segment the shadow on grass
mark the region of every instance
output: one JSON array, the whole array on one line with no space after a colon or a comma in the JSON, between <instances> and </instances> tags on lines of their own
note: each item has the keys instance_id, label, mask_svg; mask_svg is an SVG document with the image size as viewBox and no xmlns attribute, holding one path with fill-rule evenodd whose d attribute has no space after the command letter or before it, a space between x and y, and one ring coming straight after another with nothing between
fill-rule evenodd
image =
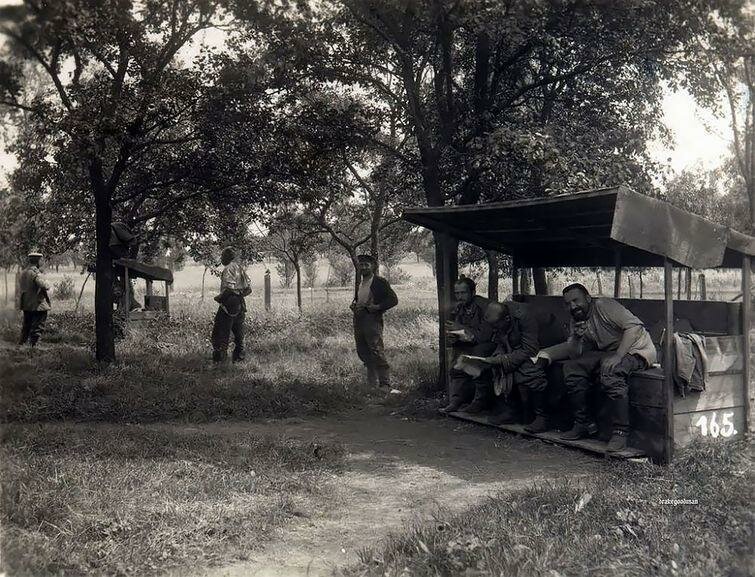
<instances>
[{"instance_id":1,"label":"shadow on grass","mask_svg":"<svg viewBox=\"0 0 755 577\"><path fill-rule=\"evenodd\" d=\"M290 318L290 314L252 316L247 326L247 362L215 371L210 362L208 340L212 319L184 313L128 332L117 348L118 361L110 366L98 366L89 347L75 345L91 334L91 317L67 313L50 317L60 340L46 338L36 354L10 345L16 329L7 318L0 331L7 344L0 362L0 392L4 401L0 414L3 421L31 422L53 420L128 422L152 422L166 420L201 422L208 420L274 418L335 413L362 406L376 392L367 389L362 367L355 354L348 313L336 315L321 312L310 316ZM420 391L435 379L435 359L425 321L414 311L413 316L405 313L385 331L396 381L407 390Z\"/></svg>"},{"instance_id":2,"label":"shadow on grass","mask_svg":"<svg viewBox=\"0 0 755 577\"><path fill-rule=\"evenodd\" d=\"M581 575L609 576L630 575L721 575L742 576L751 574L753 533L752 499L754 482L752 462L745 442L725 444L701 443L684 450L669 468L637 463L617 463L597 478L541 484L532 488L499 495L460 513L439 512L435 522L411 526L400 534L390 537L382 547L365 549L360 556L361 562L345 571L348 575L412 576L490 575L530 576Z\"/></svg>"}]
</instances>

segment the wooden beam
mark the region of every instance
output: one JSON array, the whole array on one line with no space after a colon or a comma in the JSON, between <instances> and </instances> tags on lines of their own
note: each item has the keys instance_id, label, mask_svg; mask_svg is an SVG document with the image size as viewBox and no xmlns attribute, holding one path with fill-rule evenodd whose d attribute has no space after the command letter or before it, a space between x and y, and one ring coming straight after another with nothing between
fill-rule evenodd
<instances>
[{"instance_id":1,"label":"wooden beam","mask_svg":"<svg viewBox=\"0 0 755 577\"><path fill-rule=\"evenodd\" d=\"M664 464L670 463L673 457L674 439L674 397L673 366L672 362L673 351L674 315L673 290L673 268L670 259L664 258L664 289L666 321L665 325L664 352L663 363L666 416L664 443L664 455L662 460Z\"/></svg>"},{"instance_id":2,"label":"wooden beam","mask_svg":"<svg viewBox=\"0 0 755 577\"><path fill-rule=\"evenodd\" d=\"M615 252L614 265L615 269L614 288L614 298L619 298L621 295L621 278L622 274L621 253L618 249Z\"/></svg>"},{"instance_id":3,"label":"wooden beam","mask_svg":"<svg viewBox=\"0 0 755 577\"><path fill-rule=\"evenodd\" d=\"M458 250L458 241L447 234L441 234L436 237L440 240L442 261L439 273L441 274L441 305L439 317L439 335L440 341L439 346L445 353L440 368L441 372L440 376L445 386L450 400L451 371L453 362L453 347L447 346L445 336L445 322L450 319L450 314L453 303L453 286L456 280L457 272L457 255L453 253Z\"/></svg>"},{"instance_id":4,"label":"wooden beam","mask_svg":"<svg viewBox=\"0 0 755 577\"><path fill-rule=\"evenodd\" d=\"M745 393L744 400L745 434L749 435L752 422L750 412L751 399L753 394L753 386L750 362L751 350L751 341L750 334L752 315L751 276L751 257L748 255L743 255L742 274L742 290L743 298L741 310L742 314L743 350L743 377Z\"/></svg>"}]
</instances>

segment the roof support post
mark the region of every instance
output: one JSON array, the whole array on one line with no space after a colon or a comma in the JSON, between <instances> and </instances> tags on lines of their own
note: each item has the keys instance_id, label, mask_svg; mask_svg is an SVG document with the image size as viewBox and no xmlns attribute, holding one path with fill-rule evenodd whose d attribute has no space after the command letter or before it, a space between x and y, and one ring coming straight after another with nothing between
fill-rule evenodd
<instances>
[{"instance_id":1,"label":"roof support post","mask_svg":"<svg viewBox=\"0 0 755 577\"><path fill-rule=\"evenodd\" d=\"M440 384L450 393L449 387L451 383L450 374L453 362L453 348L446 346L446 323L450 318L453 302L453 287L457 277L458 269L458 240L447 233L434 232L436 263L437 284L439 301L439 376Z\"/></svg>"},{"instance_id":2,"label":"roof support post","mask_svg":"<svg viewBox=\"0 0 755 577\"><path fill-rule=\"evenodd\" d=\"M615 273L614 282L614 298L619 298L621 294L621 280L622 276L621 255L620 251L618 249L615 251L614 258Z\"/></svg>"},{"instance_id":3,"label":"roof support post","mask_svg":"<svg viewBox=\"0 0 755 577\"><path fill-rule=\"evenodd\" d=\"M743 255L742 274L742 292L743 298L741 310L742 314L743 348L743 377L745 389L744 402L745 434L749 435L752 423L750 411L751 405L751 399L754 393L754 384L752 381L752 371L750 363L750 358L752 353L751 348L752 301L751 290L751 257L747 254Z\"/></svg>"},{"instance_id":4,"label":"roof support post","mask_svg":"<svg viewBox=\"0 0 755 577\"><path fill-rule=\"evenodd\" d=\"M665 337L663 342L664 350L663 363L666 417L665 424L664 447L662 462L666 464L671 462L673 456L674 442L674 391L672 358L673 350L674 317L673 294L673 270L672 263L668 258L664 258L664 282L665 314Z\"/></svg>"}]
</instances>

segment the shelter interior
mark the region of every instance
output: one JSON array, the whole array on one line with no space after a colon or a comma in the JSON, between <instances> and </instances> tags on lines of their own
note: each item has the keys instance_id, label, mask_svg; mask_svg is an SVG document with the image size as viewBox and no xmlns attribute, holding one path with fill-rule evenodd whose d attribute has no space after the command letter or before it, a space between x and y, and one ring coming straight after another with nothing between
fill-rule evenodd
<instances>
[{"instance_id":1,"label":"shelter interior","mask_svg":"<svg viewBox=\"0 0 755 577\"><path fill-rule=\"evenodd\" d=\"M459 240L512 256L514 267L614 267L619 280L622 267L664 267L664 300L638 299L617 299L643 322L660 351L659 359L672 358L672 340L663 338L667 333L694 333L704 337L709 370L704 392L681 395L674 388L671 362L636 373L630 378L630 444L620 457L648 456L660 462L669 462L675 446L683 446L698 434L726 438L747 433L749 422L749 407L752 390L750 371L750 341L751 297L738 302L674 300L672 281L673 268L681 266L695 269L736 268L742 271L742 294L751 295L751 259L755 252L755 238L720 226L656 199L641 195L622 187L531 200L513 201L481 205L406 209L404 219L435 231L448 251ZM541 348L566 340L570 316L560 296L515 295L514 300L529 303L538 321ZM549 367L548 405L557 428L563 430L572 424L564 388L560 362ZM553 431L534 435L551 441L604 453L609 424L599 409L603 404L599 393L594 393L593 403L601 430L598 438L563 442ZM443 266L445 302L451 303L452 267ZM487 418L456 413L457 417L487 424ZM499 425L503 428L527 435L521 425Z\"/></svg>"}]
</instances>

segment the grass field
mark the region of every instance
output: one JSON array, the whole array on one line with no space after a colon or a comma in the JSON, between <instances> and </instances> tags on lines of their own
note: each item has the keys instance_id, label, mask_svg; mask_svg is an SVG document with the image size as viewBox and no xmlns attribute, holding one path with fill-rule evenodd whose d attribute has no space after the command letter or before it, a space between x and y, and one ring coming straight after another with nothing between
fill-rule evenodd
<instances>
[{"instance_id":1,"label":"grass field","mask_svg":"<svg viewBox=\"0 0 755 577\"><path fill-rule=\"evenodd\" d=\"M337 442L299 441L266 435L208 434L192 430L191 423L340 414L378 401L411 416L431 417L436 406L424 400L436 397L437 315L431 276L397 288L401 304L386 316L385 341L396 384L406 394L385 399L366 387L363 370L355 354L351 330L350 289L306 292L304 313L295 311L292 291L277 290L272 312L263 311L260 294L254 293L247 319L248 362L216 371L211 369L209 340L217 279L208 282L206 299L199 298L196 266L176 273L171 318L128 330L117 344L118 362L103 368L93 360L93 315L88 301L74 314L74 300L55 300L41 348L35 355L14 345L20 324L16 311L0 311L0 387L2 431L1 569L10 575L156 575L170 569L198 568L242 558L309 510L327 507L332 476L344 466L344 450ZM547 485L490 499L465 513L440 513L436 524L416 526L363 553L363 563L348 570L353 574L378 575L638 575L745 575L754 573L744 554L752 543L752 469L744 448L719 450L704 447L685 453L670 470L635 464L606 466L606 474L580 484ZM697 507L659 507L658 498L692 496L701 502ZM579 512L574 505L587 493L592 499ZM555 277L554 286L570 277ZM722 287L732 280L721 275Z\"/></svg>"},{"instance_id":2,"label":"grass field","mask_svg":"<svg viewBox=\"0 0 755 577\"><path fill-rule=\"evenodd\" d=\"M752 505L755 494L755 478L749 445L702 443L680 452L668 468L645 464L625 462L607 464L604 474L577 482L542 484L529 489L492 497L472 508L457 514L440 512L433 523L419 524L389 538L384 545L363 550L360 563L348 569L351 576L489 576L532 577L598 576L743 577L755 574L754 538L755 512Z\"/></svg>"},{"instance_id":3,"label":"grass field","mask_svg":"<svg viewBox=\"0 0 755 577\"><path fill-rule=\"evenodd\" d=\"M9 575L153 575L174 567L203 566L240 558L266 543L282 525L328 497L328 485L323 483L323 473L340 468L344 454L340 445L313 440L309 443L252 435L212 436L200 433L150 430L140 427L41 424L5 426L2 439L2 569Z\"/></svg>"}]
</instances>

